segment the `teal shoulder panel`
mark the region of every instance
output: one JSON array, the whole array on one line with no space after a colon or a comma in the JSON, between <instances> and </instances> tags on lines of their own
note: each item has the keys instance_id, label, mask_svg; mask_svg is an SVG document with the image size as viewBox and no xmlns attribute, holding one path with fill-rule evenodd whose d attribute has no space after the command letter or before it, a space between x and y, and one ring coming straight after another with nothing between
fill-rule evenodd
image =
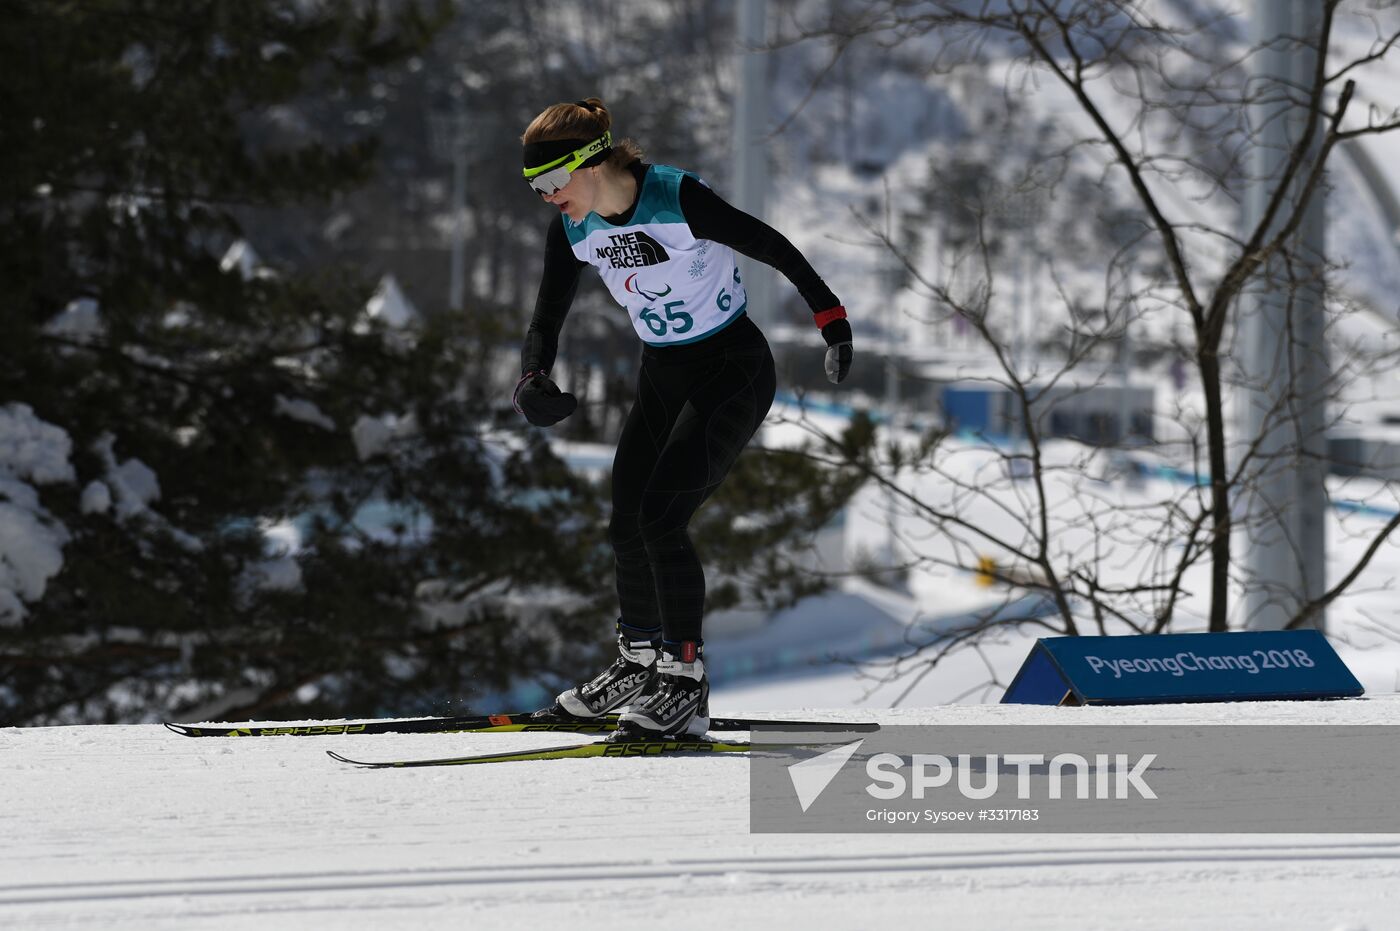
<instances>
[{"instance_id":1,"label":"teal shoulder panel","mask_svg":"<svg viewBox=\"0 0 1400 931\"><path fill-rule=\"evenodd\" d=\"M647 174L632 225L679 223L685 222L679 203L679 192L681 181L688 173L680 169L664 165L652 165Z\"/></svg>"},{"instance_id":2,"label":"teal shoulder panel","mask_svg":"<svg viewBox=\"0 0 1400 931\"><path fill-rule=\"evenodd\" d=\"M571 246L576 246L586 238L589 232L588 221L594 214L590 214L583 222L577 223L566 215L561 216L566 235Z\"/></svg>"}]
</instances>

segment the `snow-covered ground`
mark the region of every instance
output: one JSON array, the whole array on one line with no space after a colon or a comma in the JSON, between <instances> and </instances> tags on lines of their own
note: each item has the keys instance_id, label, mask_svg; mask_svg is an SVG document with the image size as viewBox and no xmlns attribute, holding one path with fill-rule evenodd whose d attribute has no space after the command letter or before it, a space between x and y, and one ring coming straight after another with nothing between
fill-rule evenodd
<instances>
[{"instance_id":1,"label":"snow-covered ground","mask_svg":"<svg viewBox=\"0 0 1400 931\"><path fill-rule=\"evenodd\" d=\"M457 769L360 771L332 762L322 752L330 747L366 758L430 756L559 742L558 735L386 735L326 738L190 739L149 726L0 729L0 927L122 929L517 928L868 928L891 927L1093 929L1315 929L1321 931L1394 928L1400 909L1400 835L750 835L748 763L743 757L567 760ZM989 705L878 712L872 716L889 723L1395 723L1400 701L1387 697L1340 702L1059 709Z\"/></svg>"}]
</instances>

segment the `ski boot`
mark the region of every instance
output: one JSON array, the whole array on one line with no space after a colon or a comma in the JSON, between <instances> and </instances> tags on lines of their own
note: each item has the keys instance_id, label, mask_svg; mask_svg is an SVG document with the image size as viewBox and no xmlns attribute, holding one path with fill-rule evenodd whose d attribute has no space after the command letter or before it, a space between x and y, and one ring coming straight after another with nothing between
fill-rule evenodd
<instances>
[{"instance_id":1,"label":"ski boot","mask_svg":"<svg viewBox=\"0 0 1400 931\"><path fill-rule=\"evenodd\" d=\"M655 680L660 644L658 640L635 639L620 631L618 638L619 656L608 668L587 682L558 695L553 706L535 713L536 718L592 719L601 717L637 700Z\"/></svg>"},{"instance_id":2,"label":"ski boot","mask_svg":"<svg viewBox=\"0 0 1400 931\"><path fill-rule=\"evenodd\" d=\"M619 718L616 740L683 739L704 736L710 725L708 702L709 684L701 657L702 645L694 641L664 644L663 658L656 664L656 683Z\"/></svg>"}]
</instances>

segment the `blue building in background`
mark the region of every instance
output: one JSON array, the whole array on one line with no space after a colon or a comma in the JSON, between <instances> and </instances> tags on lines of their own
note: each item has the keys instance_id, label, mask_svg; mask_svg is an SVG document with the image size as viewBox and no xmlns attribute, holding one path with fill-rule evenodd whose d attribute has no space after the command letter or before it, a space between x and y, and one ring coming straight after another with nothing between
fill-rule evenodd
<instances>
[{"instance_id":1,"label":"blue building in background","mask_svg":"<svg viewBox=\"0 0 1400 931\"><path fill-rule=\"evenodd\" d=\"M1126 442L1148 443L1154 441L1153 420L1154 390L1152 386L1095 383L1074 384L1061 381L1049 387L1032 384L1028 389L1037 433L1042 436L1072 439L1095 445L1116 445ZM941 386L940 405L948 429L993 437L1024 435L1022 404L1018 395L1006 386L984 381L956 381Z\"/></svg>"}]
</instances>

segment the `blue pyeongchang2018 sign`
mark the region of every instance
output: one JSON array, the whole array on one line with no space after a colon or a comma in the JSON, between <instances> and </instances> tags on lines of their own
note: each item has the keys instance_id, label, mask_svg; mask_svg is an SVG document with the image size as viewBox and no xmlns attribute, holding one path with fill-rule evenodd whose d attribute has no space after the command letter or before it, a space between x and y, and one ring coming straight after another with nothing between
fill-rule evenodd
<instances>
[{"instance_id":1,"label":"blue pyeongchang2018 sign","mask_svg":"<svg viewBox=\"0 0 1400 931\"><path fill-rule=\"evenodd\" d=\"M1123 704L1208 701L1310 699L1360 696L1365 690L1322 635L1314 630L1190 634L1061 637L1038 639L1003 698L1003 703L1050 704Z\"/></svg>"}]
</instances>

